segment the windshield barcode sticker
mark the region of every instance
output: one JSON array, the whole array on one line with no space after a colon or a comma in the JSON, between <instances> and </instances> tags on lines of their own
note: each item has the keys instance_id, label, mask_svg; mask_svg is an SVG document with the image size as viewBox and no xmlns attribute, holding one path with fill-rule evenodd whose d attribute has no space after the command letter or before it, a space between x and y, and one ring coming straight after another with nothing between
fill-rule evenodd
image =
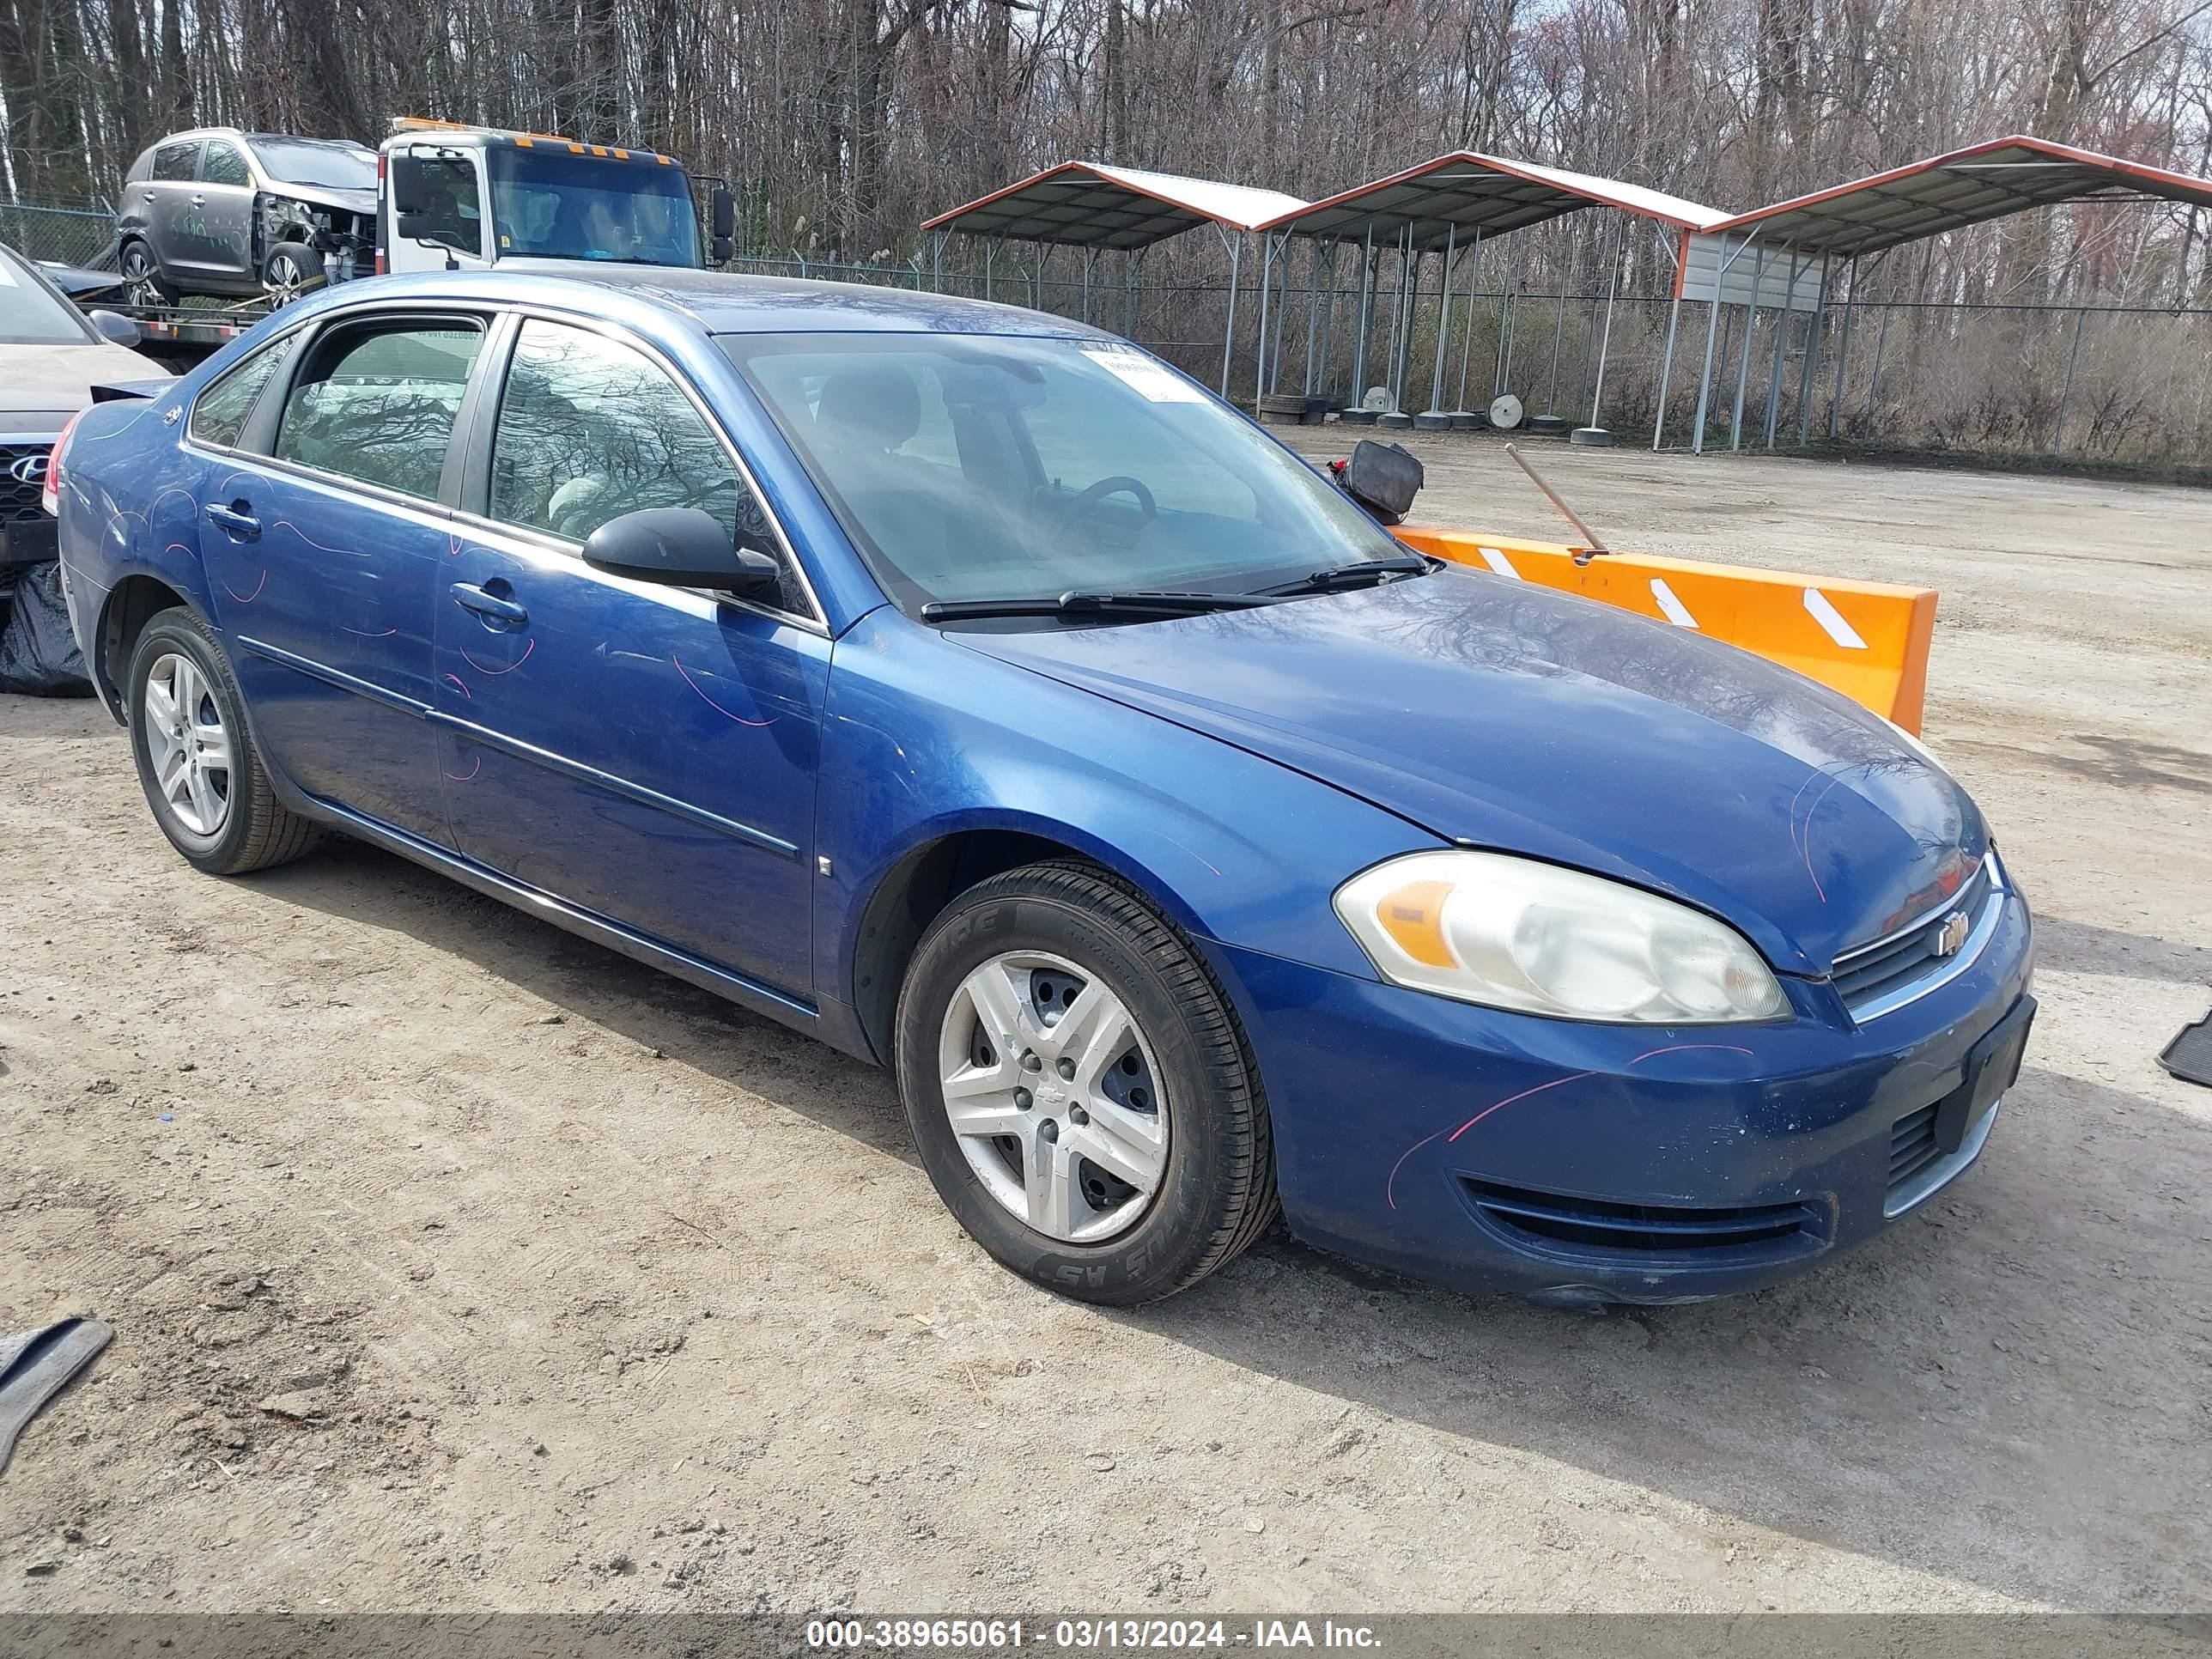
<instances>
[{"instance_id":1,"label":"windshield barcode sticker","mask_svg":"<svg viewBox=\"0 0 2212 1659\"><path fill-rule=\"evenodd\" d=\"M1205 401L1206 393L1146 355L1126 348L1083 348L1083 354L1103 366L1152 402L1197 403Z\"/></svg>"}]
</instances>

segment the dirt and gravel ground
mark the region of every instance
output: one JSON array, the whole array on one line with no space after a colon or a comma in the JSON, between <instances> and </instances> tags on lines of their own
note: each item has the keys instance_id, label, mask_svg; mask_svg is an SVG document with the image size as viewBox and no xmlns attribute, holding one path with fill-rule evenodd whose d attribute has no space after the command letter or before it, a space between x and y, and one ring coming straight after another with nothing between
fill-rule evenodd
<instances>
[{"instance_id":1,"label":"dirt and gravel ground","mask_svg":"<svg viewBox=\"0 0 2212 1659\"><path fill-rule=\"evenodd\" d=\"M1735 1609L2197 1608L2212 1605L2206 1494L2212 1490L2212 1094L2167 1079L2151 1057L2212 991L2212 496L2148 487L1548 449L1556 479L1624 545L1936 584L1943 592L1927 736L1980 797L2041 914L2043 1022L1982 1165L1892 1236L1786 1288L1714 1306L1593 1318L1458 1298L1370 1275L1277 1238L1192 1295L1129 1316L1091 1311L1023 1288L965 1243L915 1165L888 1079L381 854L343 845L269 877L231 883L192 875L150 823L117 731L94 705L0 699L0 1332L84 1310L115 1322L114 1346L27 1432L0 1486L0 1608ZM1492 441L1428 441L1427 517L1549 535L1553 520Z\"/></svg>"}]
</instances>

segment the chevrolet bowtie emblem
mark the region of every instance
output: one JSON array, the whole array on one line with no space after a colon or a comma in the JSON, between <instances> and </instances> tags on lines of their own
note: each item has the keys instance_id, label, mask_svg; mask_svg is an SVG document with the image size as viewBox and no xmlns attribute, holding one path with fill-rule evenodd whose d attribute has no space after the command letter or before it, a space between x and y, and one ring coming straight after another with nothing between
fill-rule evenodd
<instances>
[{"instance_id":1,"label":"chevrolet bowtie emblem","mask_svg":"<svg viewBox=\"0 0 2212 1659\"><path fill-rule=\"evenodd\" d=\"M1934 955L1948 957L1955 955L1964 945L1970 930L1970 919L1963 911L1954 911L1944 918L1933 943Z\"/></svg>"}]
</instances>

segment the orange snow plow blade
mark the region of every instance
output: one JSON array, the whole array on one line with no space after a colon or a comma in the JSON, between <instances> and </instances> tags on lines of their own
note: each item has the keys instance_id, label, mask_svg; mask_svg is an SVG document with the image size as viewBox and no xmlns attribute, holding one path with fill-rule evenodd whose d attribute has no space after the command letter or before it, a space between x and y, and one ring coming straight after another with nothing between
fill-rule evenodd
<instances>
[{"instance_id":1,"label":"orange snow plow blade","mask_svg":"<svg viewBox=\"0 0 2212 1659\"><path fill-rule=\"evenodd\" d=\"M1578 566L1567 545L1405 525L1392 533L1419 551L1613 605L1700 632L1799 672L1861 702L1917 736L1922 725L1928 660L1938 597L1932 590L1635 554L1607 553Z\"/></svg>"}]
</instances>

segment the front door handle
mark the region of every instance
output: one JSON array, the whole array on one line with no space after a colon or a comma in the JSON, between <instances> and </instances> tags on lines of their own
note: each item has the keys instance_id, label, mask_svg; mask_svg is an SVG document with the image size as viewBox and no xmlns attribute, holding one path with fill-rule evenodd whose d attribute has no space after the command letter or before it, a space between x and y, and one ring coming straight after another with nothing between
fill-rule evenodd
<instances>
[{"instance_id":1,"label":"front door handle","mask_svg":"<svg viewBox=\"0 0 2212 1659\"><path fill-rule=\"evenodd\" d=\"M462 606L504 628L516 628L526 624L529 617L526 607L514 600L491 592L475 584L458 582L451 586L452 597Z\"/></svg>"},{"instance_id":2,"label":"front door handle","mask_svg":"<svg viewBox=\"0 0 2212 1659\"><path fill-rule=\"evenodd\" d=\"M195 194L190 199L190 204L198 207L205 205L205 198L204 194Z\"/></svg>"},{"instance_id":3,"label":"front door handle","mask_svg":"<svg viewBox=\"0 0 2212 1659\"><path fill-rule=\"evenodd\" d=\"M210 520L236 540L250 541L258 539L261 532L261 521L251 514L249 502L241 498L227 506L213 503L207 504L204 509Z\"/></svg>"}]
</instances>

